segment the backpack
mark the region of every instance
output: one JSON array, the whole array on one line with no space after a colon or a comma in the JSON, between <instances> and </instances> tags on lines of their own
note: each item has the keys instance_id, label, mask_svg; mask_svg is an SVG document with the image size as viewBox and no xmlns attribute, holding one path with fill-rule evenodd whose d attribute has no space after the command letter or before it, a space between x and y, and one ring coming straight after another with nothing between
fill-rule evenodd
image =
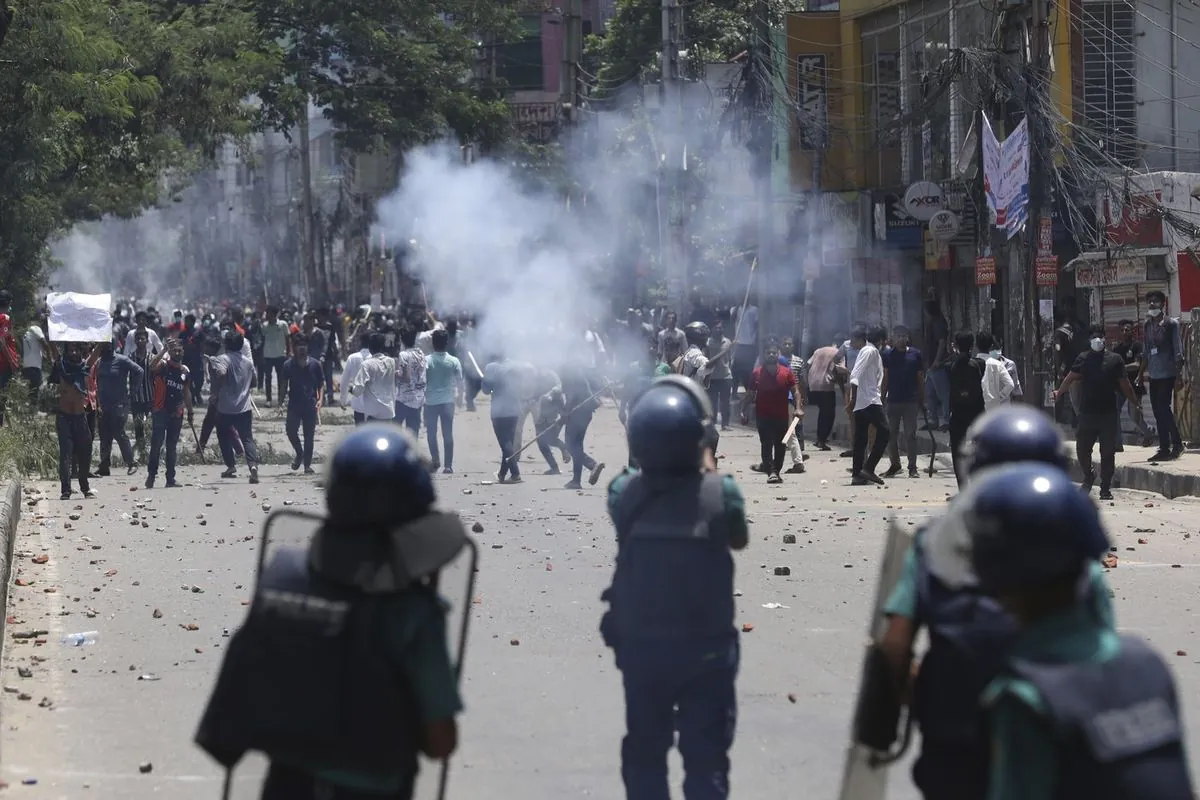
<instances>
[{"instance_id":1,"label":"backpack","mask_svg":"<svg viewBox=\"0 0 1200 800\"><path fill-rule=\"evenodd\" d=\"M977 357L956 359L950 370L950 401L952 406L983 408L985 404L982 389L982 380L985 369L985 363Z\"/></svg>"}]
</instances>

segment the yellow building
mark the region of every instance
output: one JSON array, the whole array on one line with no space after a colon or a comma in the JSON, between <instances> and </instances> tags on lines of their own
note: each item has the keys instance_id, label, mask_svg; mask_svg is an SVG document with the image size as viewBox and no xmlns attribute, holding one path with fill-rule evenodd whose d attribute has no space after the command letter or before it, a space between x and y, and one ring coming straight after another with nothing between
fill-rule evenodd
<instances>
[{"instance_id":1,"label":"yellow building","mask_svg":"<svg viewBox=\"0 0 1200 800\"><path fill-rule=\"evenodd\" d=\"M789 15L786 22L787 83L796 107L789 138L791 189L806 192L812 189L814 158L819 154L821 191L897 189L919 180L943 181L950 179L954 161L970 126L975 100L958 87L936 99L926 98L930 75L957 47L987 46L995 39L1000 3L940 0L841 0L840 9ZM1057 23L1058 5L1051 4L1050 29L1054 38L1052 94L1064 116L1071 118L1071 80L1070 25ZM907 126L897 123L916 109L927 112Z\"/></svg>"}]
</instances>

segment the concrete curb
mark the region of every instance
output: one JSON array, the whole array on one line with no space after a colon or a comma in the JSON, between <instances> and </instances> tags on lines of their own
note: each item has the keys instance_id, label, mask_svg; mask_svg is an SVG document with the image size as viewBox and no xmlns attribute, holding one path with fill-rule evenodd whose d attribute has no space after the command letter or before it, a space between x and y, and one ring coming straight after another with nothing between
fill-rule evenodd
<instances>
[{"instance_id":1,"label":"concrete curb","mask_svg":"<svg viewBox=\"0 0 1200 800\"><path fill-rule=\"evenodd\" d=\"M17 529L22 507L22 485L20 479L13 479L4 484L3 493L0 497L0 611L0 651L2 651L5 640L5 622L7 615L7 599L11 582L12 563Z\"/></svg>"}]
</instances>

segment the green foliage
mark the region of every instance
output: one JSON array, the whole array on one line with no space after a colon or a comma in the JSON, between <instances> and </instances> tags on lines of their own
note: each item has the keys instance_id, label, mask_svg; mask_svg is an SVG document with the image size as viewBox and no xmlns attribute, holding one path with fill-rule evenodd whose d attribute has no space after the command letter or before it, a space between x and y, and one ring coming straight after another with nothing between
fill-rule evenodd
<instances>
[{"instance_id":1,"label":"green foliage","mask_svg":"<svg viewBox=\"0 0 1200 800\"><path fill-rule=\"evenodd\" d=\"M132 215L159 198L163 171L188 172L225 137L246 133L254 127L258 112L244 101L272 67L273 53L258 46L252 17L233 0L214 0L204 5L176 4L154 0L23 0L16 8L0 54L0 201L0 285L15 292L19 308L28 307L42 276L48 240L76 222L109 214Z\"/></svg>"},{"instance_id":2,"label":"green foliage","mask_svg":"<svg viewBox=\"0 0 1200 800\"><path fill-rule=\"evenodd\" d=\"M363 152L385 144L401 151L451 132L463 140L493 147L508 127L508 111L502 100L482 98L476 90L475 70L480 41L490 35L501 37L515 35L516 17L504 3L486 0L246 0L254 10L264 39L282 43L283 68L257 90L272 123L283 131L293 126L306 112L306 98L310 98L338 128L343 145Z\"/></svg>"}]
</instances>

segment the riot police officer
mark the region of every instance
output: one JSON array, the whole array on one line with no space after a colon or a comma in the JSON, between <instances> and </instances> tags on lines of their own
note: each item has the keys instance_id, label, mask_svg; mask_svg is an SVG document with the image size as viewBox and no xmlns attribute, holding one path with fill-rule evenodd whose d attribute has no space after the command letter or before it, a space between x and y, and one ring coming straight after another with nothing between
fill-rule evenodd
<instances>
[{"instance_id":1,"label":"riot police officer","mask_svg":"<svg viewBox=\"0 0 1200 800\"><path fill-rule=\"evenodd\" d=\"M249 615L232 640L197 736L197 743L230 771L248 750L263 752L272 762L261 795L264 800L411 798L421 752L432 758L447 758L457 746L456 715L463 709L446 641L444 605L437 594L437 573L467 545L468 538L458 516L434 510L435 494L430 475L409 435L398 426L379 423L358 427L341 442L332 456L327 491L328 515L307 548L282 547L261 572Z\"/></svg>"},{"instance_id":2,"label":"riot police officer","mask_svg":"<svg viewBox=\"0 0 1200 800\"><path fill-rule=\"evenodd\" d=\"M659 800L669 796L667 758L677 730L685 772L684 793L688 800L722 800L729 796L729 750L732 745L736 714L735 682L739 661L739 644L734 622L733 551L746 547L748 534L743 497L733 478L716 473L711 447L712 412L705 392L695 382L677 375L657 379L634 403L627 424L630 452L641 469L623 471L609 486L608 507L617 532L618 552L613 583L602 598L612 603L600 626L606 644L613 647L624 681L627 732L622 745L622 775L628 800Z\"/></svg>"},{"instance_id":3,"label":"riot police officer","mask_svg":"<svg viewBox=\"0 0 1200 800\"><path fill-rule=\"evenodd\" d=\"M1119 635L1097 618L1091 605L1079 589L1092 565L1110 548L1097 508L1062 470L1052 466L1026 463L996 469L981 477L957 510L968 536L970 559L981 590L996 598L1017 622L1018 630L1001 673L984 692L994 756L988 790L989 800L1189 800L1193 797L1176 690L1170 669L1140 637Z\"/></svg>"},{"instance_id":4,"label":"riot police officer","mask_svg":"<svg viewBox=\"0 0 1200 800\"><path fill-rule=\"evenodd\" d=\"M997 672L1017 630L1014 620L992 598L980 593L969 570L939 557L943 551L929 547L941 527L954 523L949 513L918 531L898 582L884 608L888 624L880 646L890 681L899 688L908 682L914 641L921 625L929 631L929 648L924 654L911 694L910 713L922 735L921 752L912 769L913 781L927 800L981 800L986 794L989 754L984 720L977 700ZM1066 468L1066 446L1050 417L1027 406L1003 406L980 417L967 432L962 447L962 464L968 483L988 468L1015 462L1038 462ZM1112 606L1099 562L1091 565L1089 598L1098 620L1110 629L1113 625Z\"/></svg>"}]
</instances>

